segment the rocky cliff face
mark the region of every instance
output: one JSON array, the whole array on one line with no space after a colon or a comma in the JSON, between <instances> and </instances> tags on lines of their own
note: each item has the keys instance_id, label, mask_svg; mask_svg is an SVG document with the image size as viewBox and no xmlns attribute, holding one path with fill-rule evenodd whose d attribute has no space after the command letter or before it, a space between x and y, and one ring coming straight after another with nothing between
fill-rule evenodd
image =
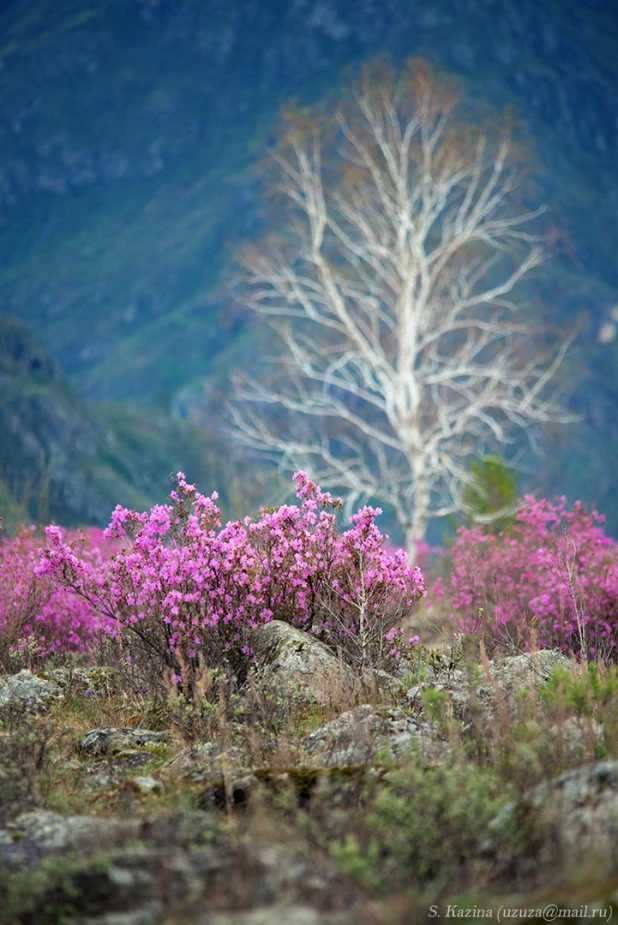
<instances>
[{"instance_id":1,"label":"rocky cliff face","mask_svg":"<svg viewBox=\"0 0 618 925\"><path fill-rule=\"evenodd\" d=\"M613 2L570 0L435 0L411 4L402 0L238 0L234 3L196 0L110 0L91 6L82 0L13 0L0 15L0 94L0 248L6 259L0 274L0 300L7 311L31 323L87 396L148 402L163 391L177 408L181 391L205 377L216 391L247 348L247 329L230 297L225 277L235 243L260 231L260 209L253 166L268 148L278 104L293 95L309 101L334 90L342 67L386 50L398 60L419 53L460 74L466 92L497 107L514 104L520 115L522 136L530 139L538 156L540 193L565 233L564 244L537 295L545 301L549 319L566 328L579 319L582 329L576 400L585 411L588 429L569 452L584 473L592 456L605 462L618 443L612 410L618 391L616 337L605 337L618 296L614 220L618 199L615 169L618 132L618 13ZM563 461L549 478L553 491L564 488ZM581 477L569 471L565 477L574 492L584 494Z\"/></svg>"}]
</instances>

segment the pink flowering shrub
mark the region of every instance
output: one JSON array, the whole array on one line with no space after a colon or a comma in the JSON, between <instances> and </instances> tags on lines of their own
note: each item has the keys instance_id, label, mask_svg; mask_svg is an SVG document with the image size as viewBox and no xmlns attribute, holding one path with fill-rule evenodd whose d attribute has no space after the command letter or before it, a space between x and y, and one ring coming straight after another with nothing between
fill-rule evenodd
<instances>
[{"instance_id":1,"label":"pink flowering shrub","mask_svg":"<svg viewBox=\"0 0 618 925\"><path fill-rule=\"evenodd\" d=\"M209 665L226 666L241 675L252 656L251 637L257 628L275 617L318 635L352 662L371 665L400 654L397 620L424 595L421 571L410 566L404 553L389 553L374 521L379 509L364 508L351 519L351 528L340 535L336 524L341 501L322 491L303 472L295 475L299 505L284 505L275 510L262 509L258 518L221 524L216 493L206 498L179 473L169 505L158 505L143 515L117 506L106 535L124 544L110 560L97 563L82 555L57 527L47 528L48 544L39 571L92 608L102 630L149 652L178 676L182 666L203 657Z\"/></svg>"},{"instance_id":2,"label":"pink flowering shrub","mask_svg":"<svg viewBox=\"0 0 618 925\"><path fill-rule=\"evenodd\" d=\"M569 512L564 498L551 502L526 496L509 531L495 536L478 527L470 529L460 528L452 553L453 571L444 588L464 632L485 632L490 639L513 642L528 648L532 641L539 647L556 647L569 654L591 657L616 658L618 647L618 543L606 535L601 526L605 518L595 512L590 512L578 501Z\"/></svg>"},{"instance_id":3,"label":"pink flowering shrub","mask_svg":"<svg viewBox=\"0 0 618 925\"><path fill-rule=\"evenodd\" d=\"M91 605L54 581L49 576L39 574L40 555L46 541L36 534L35 528L22 528L15 538L0 538L0 667L6 671L17 670L26 665L37 666L50 656L71 653L85 653L99 631L99 619ZM99 565L110 552L108 541L104 539L102 531L93 528L84 533L73 532L69 536L70 541L80 556L94 566Z\"/></svg>"}]
</instances>

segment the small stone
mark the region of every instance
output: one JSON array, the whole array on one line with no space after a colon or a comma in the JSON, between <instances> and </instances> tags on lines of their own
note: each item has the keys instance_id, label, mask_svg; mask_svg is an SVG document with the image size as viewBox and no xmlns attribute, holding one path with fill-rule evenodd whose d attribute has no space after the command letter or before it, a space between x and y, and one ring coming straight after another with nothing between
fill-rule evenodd
<instances>
[{"instance_id":1,"label":"small stone","mask_svg":"<svg viewBox=\"0 0 618 925\"><path fill-rule=\"evenodd\" d=\"M160 782L149 776L134 777L133 782L139 792L145 795L156 792L160 792L162 788Z\"/></svg>"}]
</instances>

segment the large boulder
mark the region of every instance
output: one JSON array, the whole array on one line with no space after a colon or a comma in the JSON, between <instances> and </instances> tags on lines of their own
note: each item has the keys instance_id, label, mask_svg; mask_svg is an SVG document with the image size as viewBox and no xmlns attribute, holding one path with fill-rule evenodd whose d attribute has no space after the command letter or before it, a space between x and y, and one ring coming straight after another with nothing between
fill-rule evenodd
<instances>
[{"instance_id":1,"label":"large boulder","mask_svg":"<svg viewBox=\"0 0 618 925\"><path fill-rule=\"evenodd\" d=\"M54 702L64 696L61 687L53 681L39 677L27 669L23 670L5 680L0 687L0 710L19 709L32 713L45 713Z\"/></svg>"},{"instance_id":2,"label":"large boulder","mask_svg":"<svg viewBox=\"0 0 618 925\"><path fill-rule=\"evenodd\" d=\"M53 812L42 810L34 810L23 814L0 830L0 865L15 870L34 864L41 859L74 854L90 854L111 849L136 836L139 830L139 822L135 820L108 819L84 816L63 817Z\"/></svg>"},{"instance_id":3,"label":"large boulder","mask_svg":"<svg viewBox=\"0 0 618 925\"><path fill-rule=\"evenodd\" d=\"M257 678L259 683L275 683L284 697L297 697L324 706L334 705L354 690L357 681L352 670L340 661L330 648L309 634L281 621L273 620L258 629L255 636L254 647L258 660Z\"/></svg>"},{"instance_id":4,"label":"large boulder","mask_svg":"<svg viewBox=\"0 0 618 925\"><path fill-rule=\"evenodd\" d=\"M289 845L267 845L258 840L245 843L230 837L228 829L215 826L211 814L193 811L147 819L127 818L62 817L50 812L38 811L20 815L12 824L0 829L0 866L5 874L31 872L28 891L22 897L23 906L10 921L49 921L49 909L70 909L70 921L84 925L160 925L168 921L226 923L242 923L239 909L270 910L273 916L265 921L317 925L349 925L362 921L357 902L364 899L357 886L346 880L328 858L307 857ZM51 859L62 859L62 863L40 864ZM294 914L287 919L282 912L287 908Z\"/></svg>"},{"instance_id":5,"label":"large boulder","mask_svg":"<svg viewBox=\"0 0 618 925\"><path fill-rule=\"evenodd\" d=\"M566 656L556 650L541 650L536 652L509 657L502 660L495 659L489 662L484 687L491 687L493 680L500 691L504 691L509 697L515 697L523 690L537 691L540 685L548 680L557 669L569 670L571 664Z\"/></svg>"},{"instance_id":6,"label":"large boulder","mask_svg":"<svg viewBox=\"0 0 618 925\"><path fill-rule=\"evenodd\" d=\"M552 780L545 781L518 799L506 805L491 824L484 849L493 862L502 855L502 862L509 871L540 877L561 867L566 875L588 864L598 878L615 873L618 863L618 761L605 760L582 766L564 773ZM519 857L513 858L505 846L514 832L518 832Z\"/></svg>"}]
</instances>

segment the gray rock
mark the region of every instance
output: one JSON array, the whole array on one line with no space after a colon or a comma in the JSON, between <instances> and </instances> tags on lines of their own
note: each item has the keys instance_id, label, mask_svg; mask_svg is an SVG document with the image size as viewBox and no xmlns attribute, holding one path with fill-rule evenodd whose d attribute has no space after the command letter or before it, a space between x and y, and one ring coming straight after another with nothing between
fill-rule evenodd
<instances>
[{"instance_id":1,"label":"gray rock","mask_svg":"<svg viewBox=\"0 0 618 925\"><path fill-rule=\"evenodd\" d=\"M259 888L255 890L251 906L258 909L262 906L288 903L311 906L315 903L330 909L332 913L350 909L352 904L350 895L335 865L323 858L313 857L298 854L281 845L255 846L250 852L259 871Z\"/></svg>"},{"instance_id":2,"label":"gray rock","mask_svg":"<svg viewBox=\"0 0 618 925\"><path fill-rule=\"evenodd\" d=\"M45 713L55 701L63 697L62 689L57 683L37 676L27 669L23 669L19 673L8 678L0 688L0 709L5 709L13 707L20 708L35 713Z\"/></svg>"},{"instance_id":3,"label":"gray rock","mask_svg":"<svg viewBox=\"0 0 618 925\"><path fill-rule=\"evenodd\" d=\"M169 765L176 772L181 776L196 780L202 780L214 771L226 771L242 768L246 763L245 751L236 745L223 750L213 742L207 742L192 746L191 748L175 756Z\"/></svg>"},{"instance_id":4,"label":"gray rock","mask_svg":"<svg viewBox=\"0 0 618 925\"><path fill-rule=\"evenodd\" d=\"M89 731L81 740L78 747L79 752L83 755L91 757L103 757L118 756L139 750L146 751L154 746L163 746L171 741L171 734L167 732L155 732L140 728L108 727Z\"/></svg>"},{"instance_id":5,"label":"gray rock","mask_svg":"<svg viewBox=\"0 0 618 925\"><path fill-rule=\"evenodd\" d=\"M446 760L450 753L450 746L440 734L435 725L400 709L378 708L366 704L342 714L305 738L303 745L317 764L327 767L336 767L367 764L375 760L381 751L385 751L396 759L419 755L427 764Z\"/></svg>"},{"instance_id":6,"label":"gray rock","mask_svg":"<svg viewBox=\"0 0 618 925\"><path fill-rule=\"evenodd\" d=\"M329 705L337 701L343 692L348 693L354 689L356 680L353 672L339 660L327 646L307 633L299 630L282 621L274 620L258 629L255 635L254 648L258 658L259 667L257 675L258 683L263 680L276 682L283 696L297 696L322 705Z\"/></svg>"},{"instance_id":7,"label":"gray rock","mask_svg":"<svg viewBox=\"0 0 618 925\"><path fill-rule=\"evenodd\" d=\"M164 915L161 904L156 900L144 907L133 911L115 912L106 913L92 917L79 918L79 925L160 925L164 918Z\"/></svg>"},{"instance_id":8,"label":"gray rock","mask_svg":"<svg viewBox=\"0 0 618 925\"><path fill-rule=\"evenodd\" d=\"M532 862L538 871L551 870L563 865L564 869L576 869L583 864L594 864L595 873L599 878L614 872L618 863L618 762L608 760L586 765L563 774L553 780L543 782L518 801L507 804L490 825L489 837L483 848L487 854L495 854L503 832L511 830L526 819L529 837L521 863L527 865Z\"/></svg>"},{"instance_id":9,"label":"gray rock","mask_svg":"<svg viewBox=\"0 0 618 925\"><path fill-rule=\"evenodd\" d=\"M298 905L281 904L274 906L268 906L247 911L223 912L212 913L198 919L194 925L356 925L357 919L351 914L346 912L322 913L306 905Z\"/></svg>"},{"instance_id":10,"label":"gray rock","mask_svg":"<svg viewBox=\"0 0 618 925\"><path fill-rule=\"evenodd\" d=\"M91 668L78 667L47 670L41 676L52 681L58 685L64 690L70 690L77 693L97 695L103 693L116 691L120 683L120 674L115 668L100 666Z\"/></svg>"},{"instance_id":11,"label":"gray rock","mask_svg":"<svg viewBox=\"0 0 618 925\"><path fill-rule=\"evenodd\" d=\"M464 722L475 716L482 721L503 704L513 713L525 691L535 697L541 684L547 681L557 668L570 669L570 662L562 653L552 650L541 650L535 653L490 660L485 666L478 665L469 671L457 668L439 673L436 678L416 685L404 694L404 705L422 712L424 693L429 690L446 692L452 709L453 715Z\"/></svg>"},{"instance_id":12,"label":"gray rock","mask_svg":"<svg viewBox=\"0 0 618 925\"><path fill-rule=\"evenodd\" d=\"M20 870L26 865L32 867L45 858L60 857L66 862L62 875L47 875L47 885L40 876L38 890L32 898L38 904L32 911L32 921L37 921L37 910L42 914L49 909L49 891L59 900L69 899L73 914L70 920L81 925L159 925L165 920L165 910L160 888L161 878L165 878L169 899L176 899L192 887L193 872L186 858L163 851L118 846L139 831L138 822L132 822L132 831L118 833L117 827L101 825L96 829L90 824L87 837L81 844L72 839L62 850L43 841L33 842L27 840L30 833L19 832L23 839L14 847L14 855L8 869ZM63 821L66 828L84 828L85 820L74 817ZM98 820L101 824L113 820ZM16 857L23 863L15 864ZM3 846L0 841L0 858ZM108 839L113 830L113 839Z\"/></svg>"},{"instance_id":13,"label":"gray rock","mask_svg":"<svg viewBox=\"0 0 618 925\"><path fill-rule=\"evenodd\" d=\"M102 851L117 846L120 842L136 835L139 829L139 821L134 821L88 817L63 817L53 812L41 810L36 810L22 814L0 831L0 859L10 869L18 869L43 857L63 855L67 852L87 852Z\"/></svg>"},{"instance_id":14,"label":"gray rock","mask_svg":"<svg viewBox=\"0 0 618 925\"><path fill-rule=\"evenodd\" d=\"M81 925L158 925L173 915L189 922L208 921L205 910L218 909L272 910L273 917L266 921L313 925L352 925L358 893L327 858L307 857L290 846L238 843L213 825L213 815L194 811L144 820L79 817L62 818L54 813L39 811L20 815L11 825L0 830L0 866L8 873L34 868L47 858L61 857L66 863L60 872L54 868L40 869L41 876L33 877L33 893L29 900L29 920L37 921L37 913L49 908L50 897L70 897L73 919ZM331 910L321 918L310 917L314 907ZM223 923L226 914L217 913Z\"/></svg>"},{"instance_id":15,"label":"gray rock","mask_svg":"<svg viewBox=\"0 0 618 925\"><path fill-rule=\"evenodd\" d=\"M605 730L602 724L591 718L572 716L562 722L551 726L548 731L548 743L554 753L561 754L571 763L590 757L594 757L603 746L605 739Z\"/></svg>"},{"instance_id":16,"label":"gray rock","mask_svg":"<svg viewBox=\"0 0 618 925\"><path fill-rule=\"evenodd\" d=\"M566 656L556 650L541 650L534 653L508 657L501 661L495 659L489 663L490 676L494 678L501 689L511 695L525 689L537 690L540 684L548 680L556 669L561 668L568 670L571 664Z\"/></svg>"},{"instance_id":17,"label":"gray rock","mask_svg":"<svg viewBox=\"0 0 618 925\"><path fill-rule=\"evenodd\" d=\"M138 776L133 779L133 783L138 791L140 793L145 795L161 791L161 783L151 776Z\"/></svg>"}]
</instances>

